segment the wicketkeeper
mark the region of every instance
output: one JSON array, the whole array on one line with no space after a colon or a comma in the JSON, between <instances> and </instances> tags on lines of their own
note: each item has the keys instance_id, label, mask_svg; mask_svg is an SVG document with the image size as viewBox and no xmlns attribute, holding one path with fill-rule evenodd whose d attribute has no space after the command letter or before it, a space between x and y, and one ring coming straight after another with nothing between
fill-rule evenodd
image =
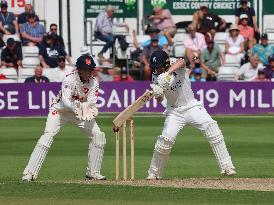
<instances>
[{"instance_id":1,"label":"wicketkeeper","mask_svg":"<svg viewBox=\"0 0 274 205\"><path fill-rule=\"evenodd\" d=\"M98 115L98 110L96 107L99 85L97 81L93 76L95 67L96 65L92 57L88 55L82 55L77 59L75 71L67 75L62 83L62 87L61 90L51 106L49 112L44 133L38 141L31 155L28 163L23 173L22 181L31 181L36 179L40 169L48 152L48 151L52 144L55 136L63 125L68 122L76 125L84 131L88 136L90 140L88 152L88 162L86 174L86 179L104 180L107 178L101 175L100 172L106 141L105 134L101 131L94 118Z\"/></svg>"},{"instance_id":2,"label":"wicketkeeper","mask_svg":"<svg viewBox=\"0 0 274 205\"><path fill-rule=\"evenodd\" d=\"M199 129L208 140L217 160L221 173L228 176L235 175L235 168L231 160L231 158L226 147L223 135L216 121L211 118L201 103L194 98L194 94L191 88L191 85L188 73L185 67L185 63L183 59L178 59L174 64L170 63L170 59L164 51L160 50L153 53L150 59L150 66L152 70L153 88L154 96L158 101L162 101L165 95L167 102L167 107L164 113L165 117L165 121L162 133L159 137L155 145L153 156L149 170L147 179L159 179L162 177L165 164L168 158L173 145L175 142L178 132L187 124L191 125Z\"/></svg>"}]
</instances>

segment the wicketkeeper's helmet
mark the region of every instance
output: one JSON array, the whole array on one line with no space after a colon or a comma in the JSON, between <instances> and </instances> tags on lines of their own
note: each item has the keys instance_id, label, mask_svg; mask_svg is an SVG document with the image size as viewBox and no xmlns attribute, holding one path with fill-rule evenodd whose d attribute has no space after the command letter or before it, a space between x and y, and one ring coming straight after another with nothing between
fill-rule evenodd
<instances>
[{"instance_id":1,"label":"wicketkeeper's helmet","mask_svg":"<svg viewBox=\"0 0 274 205\"><path fill-rule=\"evenodd\" d=\"M95 70L93 69L97 66L96 65L93 58L88 54L87 54L80 56L77 60L76 64L76 68L79 70L80 69L89 69L93 71Z\"/></svg>"},{"instance_id":2,"label":"wicketkeeper's helmet","mask_svg":"<svg viewBox=\"0 0 274 205\"><path fill-rule=\"evenodd\" d=\"M163 69L168 70L170 66L170 60L168 55L165 51L161 50L158 50L153 52L150 58L150 67L153 73L156 70L154 69L161 68L165 68Z\"/></svg>"}]
</instances>

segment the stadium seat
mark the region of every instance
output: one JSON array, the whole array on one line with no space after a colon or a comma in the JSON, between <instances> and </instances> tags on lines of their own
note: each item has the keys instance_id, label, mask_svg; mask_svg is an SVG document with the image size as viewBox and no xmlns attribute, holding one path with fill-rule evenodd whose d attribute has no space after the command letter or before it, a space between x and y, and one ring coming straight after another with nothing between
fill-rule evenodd
<instances>
[{"instance_id":1,"label":"stadium seat","mask_svg":"<svg viewBox=\"0 0 274 205\"><path fill-rule=\"evenodd\" d=\"M22 64L24 68L34 68L41 63L40 62L40 61L38 57L25 57L24 59L23 57Z\"/></svg>"},{"instance_id":2,"label":"stadium seat","mask_svg":"<svg viewBox=\"0 0 274 205\"><path fill-rule=\"evenodd\" d=\"M22 49L23 56L24 58L27 57L38 57L39 53L39 48L36 46L23 46Z\"/></svg>"},{"instance_id":3,"label":"stadium seat","mask_svg":"<svg viewBox=\"0 0 274 205\"><path fill-rule=\"evenodd\" d=\"M270 44L274 44L274 29L272 33L268 33L268 39Z\"/></svg>"},{"instance_id":4,"label":"stadium seat","mask_svg":"<svg viewBox=\"0 0 274 205\"><path fill-rule=\"evenodd\" d=\"M264 33L274 33L274 25L273 23L274 15L264 15L263 20L263 27L264 27L263 29Z\"/></svg>"},{"instance_id":5,"label":"stadium seat","mask_svg":"<svg viewBox=\"0 0 274 205\"><path fill-rule=\"evenodd\" d=\"M20 42L21 40L19 36L15 34L11 35L3 35L3 40L5 43L6 44L8 39L11 38L12 38L16 41Z\"/></svg>"},{"instance_id":6,"label":"stadium seat","mask_svg":"<svg viewBox=\"0 0 274 205\"><path fill-rule=\"evenodd\" d=\"M17 79L1 79L0 82L0 84L9 83L17 83L18 82Z\"/></svg>"},{"instance_id":7,"label":"stadium seat","mask_svg":"<svg viewBox=\"0 0 274 205\"><path fill-rule=\"evenodd\" d=\"M92 41L91 52L91 53L93 56L97 56L100 51L101 51L103 47L106 43L100 40L96 39ZM104 52L104 56L108 58L109 58L110 54L109 48L105 54Z\"/></svg>"},{"instance_id":8,"label":"stadium seat","mask_svg":"<svg viewBox=\"0 0 274 205\"><path fill-rule=\"evenodd\" d=\"M185 33L176 33L174 37L174 44L176 44L180 42L184 42L184 41L187 36L187 34Z\"/></svg>"},{"instance_id":9,"label":"stadium seat","mask_svg":"<svg viewBox=\"0 0 274 205\"><path fill-rule=\"evenodd\" d=\"M234 77L237 69L239 68L235 67L230 67L222 66L224 67L220 67L219 70L217 78L218 81L234 81Z\"/></svg>"},{"instance_id":10,"label":"stadium seat","mask_svg":"<svg viewBox=\"0 0 274 205\"><path fill-rule=\"evenodd\" d=\"M229 33L223 32L217 32L215 35L214 39L216 43L223 44L225 43L225 39L227 38L228 34Z\"/></svg>"},{"instance_id":11,"label":"stadium seat","mask_svg":"<svg viewBox=\"0 0 274 205\"><path fill-rule=\"evenodd\" d=\"M7 79L13 79L17 80L18 78L18 76L16 70L13 68L1 68L0 70L0 74L4 74L2 75L6 76Z\"/></svg>"},{"instance_id":12,"label":"stadium seat","mask_svg":"<svg viewBox=\"0 0 274 205\"><path fill-rule=\"evenodd\" d=\"M126 27L116 26L114 24L113 29L113 34L116 35L129 35L128 30L127 31Z\"/></svg>"},{"instance_id":13,"label":"stadium seat","mask_svg":"<svg viewBox=\"0 0 274 205\"><path fill-rule=\"evenodd\" d=\"M173 47L173 53L174 57L178 58L180 57L184 57L185 55L185 50L186 50L184 45L182 44L175 44Z\"/></svg>"},{"instance_id":14,"label":"stadium seat","mask_svg":"<svg viewBox=\"0 0 274 205\"><path fill-rule=\"evenodd\" d=\"M233 55L227 54L225 56L225 64L226 66L230 66L239 67L241 62L241 60L237 55Z\"/></svg>"},{"instance_id":15,"label":"stadium seat","mask_svg":"<svg viewBox=\"0 0 274 205\"><path fill-rule=\"evenodd\" d=\"M25 79L34 75L34 69L32 68L22 68L24 69L20 69L19 72L20 79Z\"/></svg>"}]
</instances>

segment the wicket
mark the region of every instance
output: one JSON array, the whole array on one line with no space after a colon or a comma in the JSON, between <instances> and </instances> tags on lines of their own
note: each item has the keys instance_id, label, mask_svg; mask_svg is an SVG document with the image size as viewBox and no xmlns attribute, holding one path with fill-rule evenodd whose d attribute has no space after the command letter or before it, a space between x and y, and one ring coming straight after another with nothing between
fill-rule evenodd
<instances>
[{"instance_id":1,"label":"wicket","mask_svg":"<svg viewBox=\"0 0 274 205\"><path fill-rule=\"evenodd\" d=\"M131 155L130 153L131 158L130 163L131 176L131 180L135 179L134 178L134 121L131 119L129 119L124 122L122 126L123 128L123 152L123 180L127 180L127 131L126 126L127 128L127 122L129 122L130 128L130 149ZM119 180L120 176L120 152L119 154L120 148L120 136L119 132L120 131L116 132L116 180Z\"/></svg>"}]
</instances>

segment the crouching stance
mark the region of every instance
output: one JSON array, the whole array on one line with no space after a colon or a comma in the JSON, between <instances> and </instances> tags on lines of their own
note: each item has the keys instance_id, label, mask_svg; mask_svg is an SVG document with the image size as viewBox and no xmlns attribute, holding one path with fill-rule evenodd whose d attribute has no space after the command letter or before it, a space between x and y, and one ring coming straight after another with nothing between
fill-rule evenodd
<instances>
[{"instance_id":1,"label":"crouching stance","mask_svg":"<svg viewBox=\"0 0 274 205\"><path fill-rule=\"evenodd\" d=\"M170 63L170 60L167 54L163 51L156 51L151 55L150 64L153 74L153 84L152 86L155 98L159 101L163 100L164 95L167 100L167 107L164 113L165 117L165 121L163 130L156 143L150 167L148 171L148 175L147 179L159 179L162 177L165 164L168 158L173 145L175 142L177 134L184 126L188 124L193 126L200 130L206 138L207 138L217 160L221 173L228 176L236 174L231 158L226 147L223 135L216 121L213 120L199 101L194 98L194 94L192 90L187 70L185 68L185 63L183 59L178 59L174 64Z\"/></svg>"},{"instance_id":2,"label":"crouching stance","mask_svg":"<svg viewBox=\"0 0 274 205\"><path fill-rule=\"evenodd\" d=\"M105 144L106 144L105 134L101 131L94 118L98 115L96 104L99 86L97 81L93 76L95 66L96 66L92 57L88 55L82 55L77 60L76 67L78 68L73 72L67 75L62 84L61 91L54 101L50 108L44 133L38 141L31 155L28 163L23 173L22 181L31 181L36 179L49 149L53 143L54 137L59 131L62 126L67 122L75 124L87 134L90 140L88 151L88 162L86 174L86 178L89 179L104 180L106 178L100 174L101 165L103 157Z\"/></svg>"}]
</instances>

